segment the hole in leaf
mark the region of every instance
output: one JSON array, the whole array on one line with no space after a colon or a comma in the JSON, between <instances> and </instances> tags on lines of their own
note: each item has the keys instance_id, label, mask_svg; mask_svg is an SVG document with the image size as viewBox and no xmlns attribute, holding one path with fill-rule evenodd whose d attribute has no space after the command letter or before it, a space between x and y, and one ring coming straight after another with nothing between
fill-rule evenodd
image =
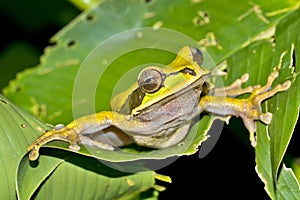
<instances>
[{"instance_id":1,"label":"hole in leaf","mask_svg":"<svg viewBox=\"0 0 300 200\"><path fill-rule=\"evenodd\" d=\"M50 40L49 45L50 46L52 47L57 45L57 41L55 40Z\"/></svg>"},{"instance_id":2,"label":"hole in leaf","mask_svg":"<svg viewBox=\"0 0 300 200\"><path fill-rule=\"evenodd\" d=\"M293 65L295 68L296 66L296 54L295 50L296 52L295 48L292 53Z\"/></svg>"},{"instance_id":3,"label":"hole in leaf","mask_svg":"<svg viewBox=\"0 0 300 200\"><path fill-rule=\"evenodd\" d=\"M203 11L199 11L197 14L197 16L193 18L193 24L197 26L202 26L209 23L210 22L210 18L207 12Z\"/></svg>"},{"instance_id":4,"label":"hole in leaf","mask_svg":"<svg viewBox=\"0 0 300 200\"><path fill-rule=\"evenodd\" d=\"M86 16L86 21L90 21L89 22L94 20L95 18L95 16L91 14L90 14Z\"/></svg>"},{"instance_id":5,"label":"hole in leaf","mask_svg":"<svg viewBox=\"0 0 300 200\"><path fill-rule=\"evenodd\" d=\"M70 48L74 47L76 44L75 40L71 40L67 43L67 47Z\"/></svg>"},{"instance_id":6,"label":"hole in leaf","mask_svg":"<svg viewBox=\"0 0 300 200\"><path fill-rule=\"evenodd\" d=\"M178 143L179 148L180 147L184 146L184 142L179 142L181 143Z\"/></svg>"},{"instance_id":7,"label":"hole in leaf","mask_svg":"<svg viewBox=\"0 0 300 200\"><path fill-rule=\"evenodd\" d=\"M19 87L18 85L15 89L15 92L19 92L21 89L20 85Z\"/></svg>"},{"instance_id":8,"label":"hole in leaf","mask_svg":"<svg viewBox=\"0 0 300 200\"><path fill-rule=\"evenodd\" d=\"M35 115L41 117L41 116L45 116L46 110L46 106L44 105L36 105L36 107L34 113Z\"/></svg>"},{"instance_id":9,"label":"hole in leaf","mask_svg":"<svg viewBox=\"0 0 300 200\"><path fill-rule=\"evenodd\" d=\"M27 127L26 124L21 124L21 125L22 128L26 128Z\"/></svg>"},{"instance_id":10,"label":"hole in leaf","mask_svg":"<svg viewBox=\"0 0 300 200\"><path fill-rule=\"evenodd\" d=\"M0 99L0 102L6 104L8 104L8 102L3 99Z\"/></svg>"},{"instance_id":11,"label":"hole in leaf","mask_svg":"<svg viewBox=\"0 0 300 200\"><path fill-rule=\"evenodd\" d=\"M271 40L275 45L276 41L276 37L275 36L271 36Z\"/></svg>"}]
</instances>

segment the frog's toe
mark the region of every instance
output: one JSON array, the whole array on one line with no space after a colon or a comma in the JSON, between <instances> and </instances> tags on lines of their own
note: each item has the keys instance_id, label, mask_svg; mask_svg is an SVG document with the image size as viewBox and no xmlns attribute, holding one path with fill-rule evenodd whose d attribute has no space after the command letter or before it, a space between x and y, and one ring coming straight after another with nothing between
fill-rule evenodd
<instances>
[{"instance_id":1,"label":"frog's toe","mask_svg":"<svg viewBox=\"0 0 300 200\"><path fill-rule=\"evenodd\" d=\"M285 81L282 85L282 89L285 90L289 89L291 85L291 81L289 80L287 81Z\"/></svg>"},{"instance_id":2,"label":"frog's toe","mask_svg":"<svg viewBox=\"0 0 300 200\"><path fill-rule=\"evenodd\" d=\"M254 148L256 145L256 134L255 136L256 130L256 125L254 120L246 117L242 117L243 122L249 133L249 139L251 143L251 144Z\"/></svg>"},{"instance_id":3,"label":"frog's toe","mask_svg":"<svg viewBox=\"0 0 300 200\"><path fill-rule=\"evenodd\" d=\"M74 151L79 151L81 147L76 143L73 143L69 145L69 149L73 150Z\"/></svg>"},{"instance_id":4,"label":"frog's toe","mask_svg":"<svg viewBox=\"0 0 300 200\"><path fill-rule=\"evenodd\" d=\"M248 81L249 77L249 75L248 73L244 73L240 78L235 81L230 85L225 87L219 88L215 88L214 90L215 96L225 96L223 95L230 97L235 97L244 94L251 93L255 87L251 86L244 88L242 88L242 84L243 84Z\"/></svg>"},{"instance_id":5,"label":"frog's toe","mask_svg":"<svg viewBox=\"0 0 300 200\"><path fill-rule=\"evenodd\" d=\"M277 71L273 71L270 75L270 79L274 79L273 80L277 78L279 76L279 72Z\"/></svg>"},{"instance_id":6,"label":"frog's toe","mask_svg":"<svg viewBox=\"0 0 300 200\"><path fill-rule=\"evenodd\" d=\"M245 73L245 75L244 73L240 79L241 81L241 84L247 82L249 78L249 74L248 73Z\"/></svg>"},{"instance_id":7,"label":"frog's toe","mask_svg":"<svg viewBox=\"0 0 300 200\"><path fill-rule=\"evenodd\" d=\"M39 150L34 147L30 150L29 156L29 160L34 161L38 159L39 155Z\"/></svg>"},{"instance_id":8,"label":"frog's toe","mask_svg":"<svg viewBox=\"0 0 300 200\"><path fill-rule=\"evenodd\" d=\"M242 117L243 122L245 126L249 132L249 133L254 132L252 133L256 132L256 126L255 122L252 118Z\"/></svg>"},{"instance_id":9,"label":"frog's toe","mask_svg":"<svg viewBox=\"0 0 300 200\"><path fill-rule=\"evenodd\" d=\"M261 115L259 117L260 121L261 121L266 124L270 124L272 119L272 115L273 117L272 113L268 112L266 113L259 114Z\"/></svg>"},{"instance_id":10,"label":"frog's toe","mask_svg":"<svg viewBox=\"0 0 300 200\"><path fill-rule=\"evenodd\" d=\"M250 132L249 135L250 133L249 137L251 144L253 147L256 147L257 143L256 136L254 132Z\"/></svg>"}]
</instances>

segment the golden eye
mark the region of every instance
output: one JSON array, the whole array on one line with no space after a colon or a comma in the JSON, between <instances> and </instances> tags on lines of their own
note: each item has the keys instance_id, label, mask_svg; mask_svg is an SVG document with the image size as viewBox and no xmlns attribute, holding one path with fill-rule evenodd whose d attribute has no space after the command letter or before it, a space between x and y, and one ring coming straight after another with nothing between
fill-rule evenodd
<instances>
[{"instance_id":1,"label":"golden eye","mask_svg":"<svg viewBox=\"0 0 300 200\"><path fill-rule=\"evenodd\" d=\"M138 83L138 84L142 91L148 93L153 93L159 90L163 84L164 79L164 75L162 73L155 69L149 69L149 68L144 70L139 74Z\"/></svg>"}]
</instances>

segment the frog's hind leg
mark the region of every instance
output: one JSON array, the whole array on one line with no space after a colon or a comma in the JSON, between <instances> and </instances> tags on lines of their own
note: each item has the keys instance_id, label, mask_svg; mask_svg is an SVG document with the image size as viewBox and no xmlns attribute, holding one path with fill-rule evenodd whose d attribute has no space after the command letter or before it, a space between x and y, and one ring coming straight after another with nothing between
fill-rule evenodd
<instances>
[{"instance_id":1,"label":"frog's hind leg","mask_svg":"<svg viewBox=\"0 0 300 200\"><path fill-rule=\"evenodd\" d=\"M81 144L82 144L89 147L96 147L102 149L110 150L114 150L115 149L112 145L104 143L94 140L91 138L87 136L82 135L80 136Z\"/></svg>"},{"instance_id":2,"label":"frog's hind leg","mask_svg":"<svg viewBox=\"0 0 300 200\"><path fill-rule=\"evenodd\" d=\"M103 111L96 114L81 117L81 118L77 119L65 126L58 125L54 127L54 129L46 132L41 136L34 141L26 150L31 151L29 155L29 160L36 160L39 155L39 151L40 147L49 142L56 140L65 141L70 143L69 148L75 151L79 151L80 147L78 143L82 142L81 136L84 134L93 134L98 132L110 126L115 123L114 116L118 117L117 113L113 115L113 112L109 111ZM118 120L120 121L124 119L123 118Z\"/></svg>"}]
</instances>

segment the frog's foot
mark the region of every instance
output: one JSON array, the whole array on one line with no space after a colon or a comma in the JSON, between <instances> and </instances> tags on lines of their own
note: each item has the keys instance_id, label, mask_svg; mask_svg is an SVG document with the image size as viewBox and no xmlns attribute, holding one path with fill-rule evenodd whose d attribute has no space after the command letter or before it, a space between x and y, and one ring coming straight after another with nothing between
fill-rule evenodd
<instances>
[{"instance_id":1,"label":"frog's foot","mask_svg":"<svg viewBox=\"0 0 300 200\"><path fill-rule=\"evenodd\" d=\"M249 74L247 73L240 78L235 81L230 85L225 87L220 88L216 88L214 91L214 95L217 96L223 96L234 97L238 96L242 94L250 93L252 92L254 88L255 88L259 86L251 86L244 88L242 88L242 84L248 81L249 77Z\"/></svg>"},{"instance_id":2,"label":"frog's foot","mask_svg":"<svg viewBox=\"0 0 300 200\"><path fill-rule=\"evenodd\" d=\"M59 125L60 126L55 126L53 130L50 130L46 132L32 143L27 149L30 153L29 155L29 159L33 161L37 159L39 156L39 151L40 147L49 142L54 140L58 140L65 141L70 143L70 149L77 151L80 149L79 145L77 144L79 141L78 134L76 134L74 130L67 127L66 127Z\"/></svg>"},{"instance_id":3,"label":"frog's foot","mask_svg":"<svg viewBox=\"0 0 300 200\"><path fill-rule=\"evenodd\" d=\"M272 119L272 113L268 112L266 113L262 113L261 104L263 101L273 96L277 93L279 92L288 90L291 84L291 81L287 81L282 84L278 84L275 88L272 89L271 86L274 81L278 76L278 72L277 71L273 72L269 75L267 84L262 87L256 87L248 99L245 99L244 106L245 113L241 116L245 125L248 130L250 134L250 140L252 145L256 147L256 141L255 136L256 128L254 120L259 120L266 124L270 124L270 123Z\"/></svg>"}]
</instances>

